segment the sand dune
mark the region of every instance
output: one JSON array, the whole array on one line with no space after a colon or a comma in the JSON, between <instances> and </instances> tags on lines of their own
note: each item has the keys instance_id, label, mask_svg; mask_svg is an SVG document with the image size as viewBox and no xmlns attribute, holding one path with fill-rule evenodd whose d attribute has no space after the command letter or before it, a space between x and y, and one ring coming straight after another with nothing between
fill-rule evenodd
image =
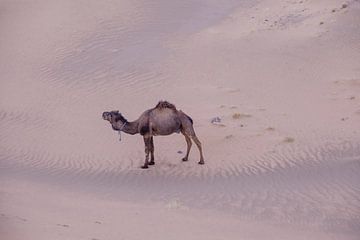
<instances>
[{"instance_id":1,"label":"sand dune","mask_svg":"<svg viewBox=\"0 0 360 240\"><path fill-rule=\"evenodd\" d=\"M62 1L58 3L38 0L24 3L10 1L1 3L3 36L0 41L0 108L0 176L1 182L0 229L1 239L139 239L149 238L172 239L357 239L360 232L360 137L360 65L359 37L360 29L360 1L267 1L195 1L191 2L175 1L136 2L130 1ZM130 120L135 120L144 110L154 106L162 98L168 100L193 117L195 129L204 147L206 165L198 166L198 151L194 145L188 163L181 162L187 144L181 134L155 138L156 165L145 171L139 168L144 158L143 140L140 136L123 135L120 143L117 135L101 117L102 111L119 110ZM215 118L219 119L215 124L210 121Z\"/></svg>"}]
</instances>

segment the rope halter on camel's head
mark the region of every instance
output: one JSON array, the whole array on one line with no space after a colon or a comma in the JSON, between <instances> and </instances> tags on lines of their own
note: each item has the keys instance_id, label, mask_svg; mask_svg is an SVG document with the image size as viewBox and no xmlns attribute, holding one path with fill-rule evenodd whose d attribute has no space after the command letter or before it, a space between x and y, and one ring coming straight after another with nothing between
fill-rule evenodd
<instances>
[{"instance_id":1,"label":"rope halter on camel's head","mask_svg":"<svg viewBox=\"0 0 360 240\"><path fill-rule=\"evenodd\" d=\"M120 127L118 131L119 135L119 141L121 141L121 132L125 126L127 122L124 122L121 127Z\"/></svg>"}]
</instances>

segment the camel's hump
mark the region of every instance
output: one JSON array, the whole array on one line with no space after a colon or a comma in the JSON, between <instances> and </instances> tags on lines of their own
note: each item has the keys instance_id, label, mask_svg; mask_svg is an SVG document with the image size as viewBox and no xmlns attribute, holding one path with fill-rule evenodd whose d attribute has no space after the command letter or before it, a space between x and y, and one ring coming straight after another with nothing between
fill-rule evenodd
<instances>
[{"instance_id":1,"label":"camel's hump","mask_svg":"<svg viewBox=\"0 0 360 240\"><path fill-rule=\"evenodd\" d=\"M159 101L155 108L161 109L164 108L169 108L175 110L176 110L176 109L175 105L172 104L166 101Z\"/></svg>"}]
</instances>

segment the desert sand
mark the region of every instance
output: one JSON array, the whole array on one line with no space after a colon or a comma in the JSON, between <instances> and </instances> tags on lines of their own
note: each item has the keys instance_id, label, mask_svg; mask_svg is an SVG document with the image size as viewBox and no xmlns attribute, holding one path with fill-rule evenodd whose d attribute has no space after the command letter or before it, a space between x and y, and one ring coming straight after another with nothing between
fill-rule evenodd
<instances>
[{"instance_id":1,"label":"desert sand","mask_svg":"<svg viewBox=\"0 0 360 240\"><path fill-rule=\"evenodd\" d=\"M221 1L132 1L128 0L88 1L55 1L34 0L30 1L0 1L0 239L8 240L75 239L103 240L108 239L339 239L360 239L360 2L356 0L300 0L278 1L263 0ZM193 118L196 132L203 145L206 165L197 165L199 154L194 144L188 162L180 161L186 150L186 142L181 134L155 138L155 155L156 165L147 170L139 169L144 159L144 145L141 135L122 135L122 141L118 142L118 135L100 115L105 111L118 110L129 120L135 120L144 110L154 107L159 100L168 100Z\"/></svg>"}]
</instances>

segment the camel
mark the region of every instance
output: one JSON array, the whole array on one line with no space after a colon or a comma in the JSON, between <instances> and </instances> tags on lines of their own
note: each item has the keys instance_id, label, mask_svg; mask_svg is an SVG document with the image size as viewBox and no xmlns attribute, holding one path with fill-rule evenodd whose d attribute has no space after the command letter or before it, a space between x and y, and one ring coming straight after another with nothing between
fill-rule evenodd
<instances>
[{"instance_id":1,"label":"camel","mask_svg":"<svg viewBox=\"0 0 360 240\"><path fill-rule=\"evenodd\" d=\"M104 120L109 121L113 129L113 130L133 135L140 133L143 137L145 145L145 162L140 168L147 169L149 165L155 165L154 154L154 146L153 137L159 135L164 136L176 133L182 133L185 137L187 145L187 151L185 156L181 161L188 161L189 154L192 144L192 139L198 147L200 154L200 159L199 164L205 164L201 144L195 133L193 126L193 121L190 117L180 110L177 110L174 105L166 101L160 101L154 108L146 110L137 120L130 122L125 119L119 111L103 112L102 116ZM152 156L149 162L149 154Z\"/></svg>"}]
</instances>

